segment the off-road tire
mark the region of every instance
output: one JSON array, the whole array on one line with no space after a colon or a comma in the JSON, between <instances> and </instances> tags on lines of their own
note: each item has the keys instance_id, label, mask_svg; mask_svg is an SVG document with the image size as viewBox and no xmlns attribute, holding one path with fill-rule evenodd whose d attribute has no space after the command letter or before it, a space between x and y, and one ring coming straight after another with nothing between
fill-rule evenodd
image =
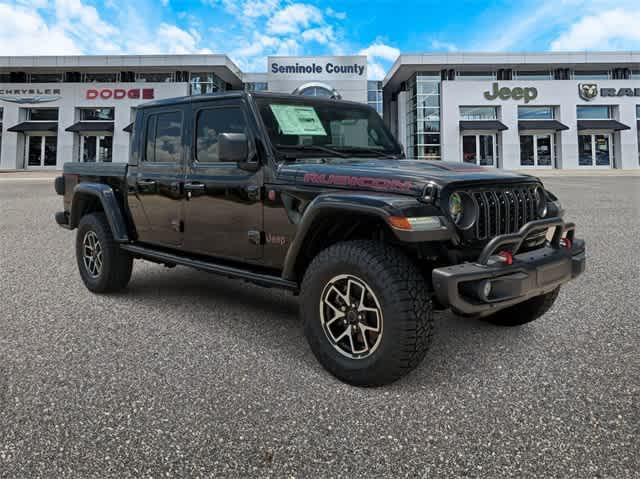
<instances>
[{"instance_id":1,"label":"off-road tire","mask_svg":"<svg viewBox=\"0 0 640 479\"><path fill-rule=\"evenodd\" d=\"M76 259L81 278L88 289L95 293L110 293L120 291L126 287L131 277L133 261L131 255L121 249L114 239L108 222L104 213L93 213L82 217L79 224L76 239ZM84 262L84 239L88 232L94 232L102 251L102 267L97 277L92 276Z\"/></svg>"},{"instance_id":2,"label":"off-road tire","mask_svg":"<svg viewBox=\"0 0 640 479\"><path fill-rule=\"evenodd\" d=\"M552 306L557 298L560 290L559 286L551 292L530 299L519 304L507 308L482 319L496 325L512 327L522 325L533 321L544 315Z\"/></svg>"},{"instance_id":3,"label":"off-road tire","mask_svg":"<svg viewBox=\"0 0 640 479\"><path fill-rule=\"evenodd\" d=\"M305 273L301 288L300 303L300 313L303 321L305 335L316 358L327 370L342 381L358 386L380 386L397 380L411 371L423 360L430 344L433 328L432 305L427 285L421 273L403 252L389 245L377 241L355 240L336 244L324 250L314 258ZM354 275L363 280L375 294L380 304L383 320L382 336L376 349L368 357L355 359L342 355L329 340L322 325L320 309L322 293L329 281L340 275Z\"/></svg>"}]
</instances>

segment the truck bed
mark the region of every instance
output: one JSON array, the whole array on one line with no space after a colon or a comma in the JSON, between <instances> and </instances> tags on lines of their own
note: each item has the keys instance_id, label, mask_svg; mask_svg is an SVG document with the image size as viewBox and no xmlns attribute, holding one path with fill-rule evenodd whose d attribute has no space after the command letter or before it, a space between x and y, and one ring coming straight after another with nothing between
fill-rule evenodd
<instances>
[{"instance_id":1,"label":"truck bed","mask_svg":"<svg viewBox=\"0 0 640 479\"><path fill-rule=\"evenodd\" d=\"M111 163L92 163L66 162L63 167L63 173L78 175L82 177L93 176L97 176L116 177L122 179L126 176L128 164L123 162Z\"/></svg>"}]
</instances>

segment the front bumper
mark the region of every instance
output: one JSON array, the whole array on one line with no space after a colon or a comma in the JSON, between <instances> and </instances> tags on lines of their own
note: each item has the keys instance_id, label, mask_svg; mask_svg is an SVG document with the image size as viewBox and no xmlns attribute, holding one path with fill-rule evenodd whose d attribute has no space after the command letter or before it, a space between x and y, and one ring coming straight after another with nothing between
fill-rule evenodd
<instances>
[{"instance_id":1,"label":"front bumper","mask_svg":"<svg viewBox=\"0 0 640 479\"><path fill-rule=\"evenodd\" d=\"M585 270L585 242L574 238L575 226L569 223L565 223L559 218L551 218L531 222L524 225L518 233L498 236L491 240L485 247L475 263L467 263L434 269L432 273L433 285L437 299L442 305L452 308L455 312L466 315L484 316L534 297L551 291L560 285L578 276ZM518 252L528 236L554 227L553 238L543 247L536 250L522 253ZM509 265L500 261L494 254L505 249L513 254L513 263ZM488 296L478 292L487 281L492 285Z\"/></svg>"}]
</instances>

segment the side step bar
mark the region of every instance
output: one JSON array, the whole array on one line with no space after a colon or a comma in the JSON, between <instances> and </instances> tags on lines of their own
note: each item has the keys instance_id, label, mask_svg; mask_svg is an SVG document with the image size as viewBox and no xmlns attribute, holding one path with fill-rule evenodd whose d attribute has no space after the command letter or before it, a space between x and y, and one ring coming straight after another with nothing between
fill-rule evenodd
<instances>
[{"instance_id":1,"label":"side step bar","mask_svg":"<svg viewBox=\"0 0 640 479\"><path fill-rule=\"evenodd\" d=\"M156 262L181 265L193 268L207 272L217 274L231 278L242 279L261 286L270 287L275 287L288 290L297 293L299 288L297 283L275 276L238 268L230 266L196 259L182 256L137 245L129 244L122 244L121 248L131 253L136 256Z\"/></svg>"}]
</instances>

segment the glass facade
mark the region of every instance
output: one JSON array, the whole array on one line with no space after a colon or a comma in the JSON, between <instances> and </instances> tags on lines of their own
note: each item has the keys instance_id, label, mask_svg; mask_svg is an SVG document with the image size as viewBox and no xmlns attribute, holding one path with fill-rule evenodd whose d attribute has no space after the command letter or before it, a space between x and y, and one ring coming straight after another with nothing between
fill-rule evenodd
<instances>
[{"instance_id":1,"label":"glass facade","mask_svg":"<svg viewBox=\"0 0 640 479\"><path fill-rule=\"evenodd\" d=\"M574 71L574 79L579 80L606 80L610 79L611 75L609 70L588 70L584 71Z\"/></svg>"},{"instance_id":2,"label":"glass facade","mask_svg":"<svg viewBox=\"0 0 640 479\"><path fill-rule=\"evenodd\" d=\"M456 71L456 80L474 80L478 81L491 80L496 80L496 72L490 71Z\"/></svg>"},{"instance_id":3,"label":"glass facade","mask_svg":"<svg viewBox=\"0 0 640 479\"><path fill-rule=\"evenodd\" d=\"M87 82L92 83L92 82L99 83L111 83L119 81L119 73L115 72L106 72L102 73L83 73L83 82Z\"/></svg>"},{"instance_id":4,"label":"glass facade","mask_svg":"<svg viewBox=\"0 0 640 479\"><path fill-rule=\"evenodd\" d=\"M367 81L367 101L368 105L374 108L378 113L381 117L383 114L383 102L382 81Z\"/></svg>"},{"instance_id":5,"label":"glass facade","mask_svg":"<svg viewBox=\"0 0 640 479\"><path fill-rule=\"evenodd\" d=\"M460 106L460 116L462 120L497 120L498 117L497 112L497 107L483 106Z\"/></svg>"},{"instance_id":6,"label":"glass facade","mask_svg":"<svg viewBox=\"0 0 640 479\"><path fill-rule=\"evenodd\" d=\"M156 82L160 83L175 82L175 72L140 72L136 74L136 82Z\"/></svg>"},{"instance_id":7,"label":"glass facade","mask_svg":"<svg viewBox=\"0 0 640 479\"><path fill-rule=\"evenodd\" d=\"M555 108L551 106L518 106L518 119L525 120L540 120L555 119Z\"/></svg>"},{"instance_id":8,"label":"glass facade","mask_svg":"<svg viewBox=\"0 0 640 479\"><path fill-rule=\"evenodd\" d=\"M30 108L27 113L27 117L29 121L58 121L58 108Z\"/></svg>"},{"instance_id":9,"label":"glass facade","mask_svg":"<svg viewBox=\"0 0 640 479\"><path fill-rule=\"evenodd\" d=\"M553 80L553 75L551 71L516 71L514 74L514 80Z\"/></svg>"},{"instance_id":10,"label":"glass facade","mask_svg":"<svg viewBox=\"0 0 640 479\"><path fill-rule=\"evenodd\" d=\"M49 83L64 82L64 75L61 73L30 73L27 81L30 83Z\"/></svg>"},{"instance_id":11,"label":"glass facade","mask_svg":"<svg viewBox=\"0 0 640 479\"><path fill-rule=\"evenodd\" d=\"M440 133L440 93L441 85L439 72L422 72L412 76L407 85L407 156L418 159L441 160Z\"/></svg>"},{"instance_id":12,"label":"glass facade","mask_svg":"<svg viewBox=\"0 0 640 479\"><path fill-rule=\"evenodd\" d=\"M244 83L244 90L247 91L264 91L268 90L268 83L266 82L246 82L248 83Z\"/></svg>"},{"instance_id":13,"label":"glass facade","mask_svg":"<svg viewBox=\"0 0 640 479\"><path fill-rule=\"evenodd\" d=\"M80 121L114 121L114 108L102 107L104 108L80 108Z\"/></svg>"},{"instance_id":14,"label":"glass facade","mask_svg":"<svg viewBox=\"0 0 640 479\"><path fill-rule=\"evenodd\" d=\"M226 90L226 86L225 82L212 72L192 72L190 76L190 95L198 95L217 92Z\"/></svg>"},{"instance_id":15,"label":"glass facade","mask_svg":"<svg viewBox=\"0 0 640 479\"><path fill-rule=\"evenodd\" d=\"M577 119L608 119L612 118L612 107L607 105L582 105L577 107Z\"/></svg>"}]
</instances>

